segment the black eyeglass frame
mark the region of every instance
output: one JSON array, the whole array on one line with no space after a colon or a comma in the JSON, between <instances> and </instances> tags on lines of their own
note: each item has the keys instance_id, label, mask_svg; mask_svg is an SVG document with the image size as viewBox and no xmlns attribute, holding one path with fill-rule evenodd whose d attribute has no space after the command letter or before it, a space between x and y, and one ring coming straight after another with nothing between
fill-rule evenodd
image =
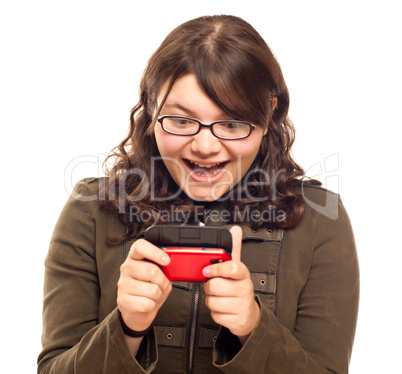
<instances>
[{"instance_id":1,"label":"black eyeglass frame","mask_svg":"<svg viewBox=\"0 0 402 374\"><path fill-rule=\"evenodd\" d=\"M212 134L216 137L220 139L229 140L237 140L244 139L250 136L253 130L255 130L257 126L246 121L232 120L222 120L213 122L209 124L206 124L197 119L189 117L181 116L167 115L162 116L158 116L157 120L161 125L162 129L166 132L170 134L181 136L193 136L199 133L203 127L209 128ZM220 123L228 123L226 122L235 123L241 123L249 125L249 131L248 135L240 137L231 138L220 136L214 133L213 129L213 125ZM166 118L175 118L186 119L197 122L199 125L198 131L188 134L178 133L166 130L163 124L163 120Z\"/></svg>"}]
</instances>

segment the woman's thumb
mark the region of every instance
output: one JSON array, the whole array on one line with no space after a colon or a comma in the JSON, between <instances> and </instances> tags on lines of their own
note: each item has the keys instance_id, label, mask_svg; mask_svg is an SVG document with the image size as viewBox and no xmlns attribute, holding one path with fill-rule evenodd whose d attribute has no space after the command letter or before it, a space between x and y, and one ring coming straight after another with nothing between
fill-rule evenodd
<instances>
[{"instance_id":1,"label":"woman's thumb","mask_svg":"<svg viewBox=\"0 0 402 374\"><path fill-rule=\"evenodd\" d=\"M242 236L242 230L240 226L233 226L230 230L230 232L232 236L232 260L241 261L241 256Z\"/></svg>"}]
</instances>

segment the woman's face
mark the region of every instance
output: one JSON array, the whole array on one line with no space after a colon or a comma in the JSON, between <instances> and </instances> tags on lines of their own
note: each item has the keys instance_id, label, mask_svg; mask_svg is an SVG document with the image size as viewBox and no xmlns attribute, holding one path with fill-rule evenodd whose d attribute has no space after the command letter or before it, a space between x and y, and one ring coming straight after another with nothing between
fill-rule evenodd
<instances>
[{"instance_id":1,"label":"woman's face","mask_svg":"<svg viewBox=\"0 0 402 374\"><path fill-rule=\"evenodd\" d=\"M249 169L257 155L264 132L262 128L258 126L247 138L236 140L223 140L214 136L209 128L202 128L198 134L190 136L182 136L170 134L164 131L158 121L154 131L159 151L168 170L173 179L191 199L203 201L214 201L226 193L239 182ZM221 120L233 120L218 107L203 91L200 87L195 74L189 74L182 77L175 82L161 110L159 115L174 115L190 117L197 119L204 123L209 123ZM158 97L159 106L166 94L167 84L164 84Z\"/></svg>"}]
</instances>

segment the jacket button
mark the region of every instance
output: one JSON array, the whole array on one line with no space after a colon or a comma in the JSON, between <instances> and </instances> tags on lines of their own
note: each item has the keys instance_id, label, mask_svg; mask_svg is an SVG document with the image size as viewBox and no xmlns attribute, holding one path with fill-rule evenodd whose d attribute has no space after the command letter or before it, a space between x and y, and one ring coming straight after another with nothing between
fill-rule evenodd
<instances>
[{"instance_id":1,"label":"jacket button","mask_svg":"<svg viewBox=\"0 0 402 374\"><path fill-rule=\"evenodd\" d=\"M266 283L265 279L261 279L260 282L260 283L263 287Z\"/></svg>"},{"instance_id":2,"label":"jacket button","mask_svg":"<svg viewBox=\"0 0 402 374\"><path fill-rule=\"evenodd\" d=\"M268 234L272 234L272 229L267 229Z\"/></svg>"},{"instance_id":3,"label":"jacket button","mask_svg":"<svg viewBox=\"0 0 402 374\"><path fill-rule=\"evenodd\" d=\"M166 336L168 340L171 340L173 338L173 334L172 333L168 333Z\"/></svg>"},{"instance_id":4,"label":"jacket button","mask_svg":"<svg viewBox=\"0 0 402 374\"><path fill-rule=\"evenodd\" d=\"M214 336L212 339L213 342L216 342L217 338L217 336Z\"/></svg>"}]
</instances>

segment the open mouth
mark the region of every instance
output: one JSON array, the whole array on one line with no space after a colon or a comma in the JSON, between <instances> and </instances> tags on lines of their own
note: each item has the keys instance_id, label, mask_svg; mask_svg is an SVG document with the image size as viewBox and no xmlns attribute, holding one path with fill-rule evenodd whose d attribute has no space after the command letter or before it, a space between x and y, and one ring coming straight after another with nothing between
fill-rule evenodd
<instances>
[{"instance_id":1,"label":"open mouth","mask_svg":"<svg viewBox=\"0 0 402 374\"><path fill-rule=\"evenodd\" d=\"M186 164L191 171L199 175L209 176L211 177L218 174L228 162L228 161L217 163L205 164L201 163L197 163L193 161L187 159L183 159Z\"/></svg>"}]
</instances>

